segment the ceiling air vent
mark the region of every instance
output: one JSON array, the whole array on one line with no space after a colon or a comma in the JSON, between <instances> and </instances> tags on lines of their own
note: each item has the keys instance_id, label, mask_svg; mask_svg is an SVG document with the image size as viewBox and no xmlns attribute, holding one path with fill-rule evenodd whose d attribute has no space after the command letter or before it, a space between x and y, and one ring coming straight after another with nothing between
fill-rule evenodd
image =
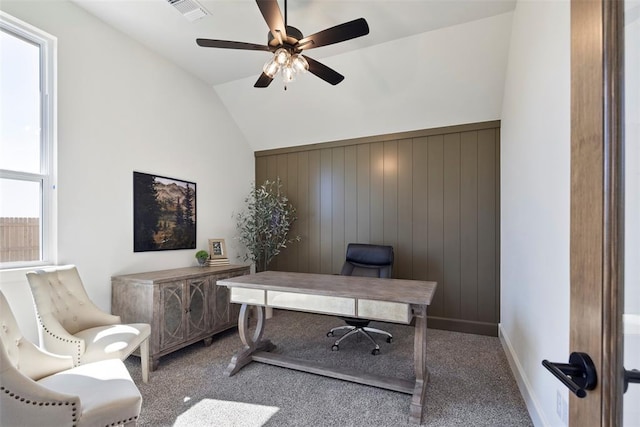
<instances>
[{"instance_id":1,"label":"ceiling air vent","mask_svg":"<svg viewBox=\"0 0 640 427\"><path fill-rule=\"evenodd\" d=\"M167 2L180 12L185 18L192 22L196 20L204 17L210 14L204 7L194 0L167 0Z\"/></svg>"}]
</instances>

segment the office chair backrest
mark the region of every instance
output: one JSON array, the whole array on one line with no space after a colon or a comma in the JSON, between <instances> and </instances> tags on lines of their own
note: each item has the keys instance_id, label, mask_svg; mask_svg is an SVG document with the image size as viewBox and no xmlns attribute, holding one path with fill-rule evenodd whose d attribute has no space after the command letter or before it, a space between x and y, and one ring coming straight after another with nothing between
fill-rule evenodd
<instances>
[{"instance_id":1,"label":"office chair backrest","mask_svg":"<svg viewBox=\"0 0 640 427\"><path fill-rule=\"evenodd\" d=\"M393 246L351 243L347 246L346 260L340 275L376 277L385 278L391 278L392 274L394 258Z\"/></svg>"}]
</instances>

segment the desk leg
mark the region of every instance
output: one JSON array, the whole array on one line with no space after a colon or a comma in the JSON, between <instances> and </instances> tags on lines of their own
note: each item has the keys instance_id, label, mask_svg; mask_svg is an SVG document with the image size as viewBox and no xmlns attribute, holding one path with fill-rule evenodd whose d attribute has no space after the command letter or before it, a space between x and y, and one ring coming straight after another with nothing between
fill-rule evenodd
<instances>
[{"instance_id":1,"label":"desk leg","mask_svg":"<svg viewBox=\"0 0 640 427\"><path fill-rule=\"evenodd\" d=\"M230 363L225 371L225 376L232 376L242 368L253 360L252 356L255 352L262 351L271 351L276 347L268 340L262 340L265 323L265 309L261 306L255 306L256 320L256 328L252 336L250 336L249 329L249 313L250 307L246 304L242 304L240 311L238 325L239 334L244 347L234 355Z\"/></svg>"},{"instance_id":2,"label":"desk leg","mask_svg":"<svg viewBox=\"0 0 640 427\"><path fill-rule=\"evenodd\" d=\"M427 342L427 325L426 306L414 307L414 314L416 318L414 338L414 353L415 375L416 379L410 407L410 422L420 424L423 416L426 396L426 389L429 378L429 372L427 366L426 350Z\"/></svg>"}]
</instances>

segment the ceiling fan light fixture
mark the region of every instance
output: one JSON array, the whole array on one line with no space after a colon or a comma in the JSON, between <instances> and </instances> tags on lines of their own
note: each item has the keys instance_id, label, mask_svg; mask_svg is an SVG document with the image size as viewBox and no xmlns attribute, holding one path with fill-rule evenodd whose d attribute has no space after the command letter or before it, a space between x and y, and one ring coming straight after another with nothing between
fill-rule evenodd
<instances>
[{"instance_id":1,"label":"ceiling fan light fixture","mask_svg":"<svg viewBox=\"0 0 640 427\"><path fill-rule=\"evenodd\" d=\"M291 57L290 53L287 49L283 48L278 48L274 53L274 59L276 63L280 66L283 66L288 63Z\"/></svg>"},{"instance_id":2,"label":"ceiling fan light fixture","mask_svg":"<svg viewBox=\"0 0 640 427\"><path fill-rule=\"evenodd\" d=\"M295 69L290 66L287 66L282 68L282 74L284 83L289 83L293 81L294 81L296 72Z\"/></svg>"},{"instance_id":3,"label":"ceiling fan light fixture","mask_svg":"<svg viewBox=\"0 0 640 427\"><path fill-rule=\"evenodd\" d=\"M272 78L277 74L281 67L280 66L275 60L275 57L271 59L264 65L263 70L264 73L271 78Z\"/></svg>"},{"instance_id":4,"label":"ceiling fan light fixture","mask_svg":"<svg viewBox=\"0 0 640 427\"><path fill-rule=\"evenodd\" d=\"M294 54L291 58L291 65L294 70L298 73L304 73L309 70L309 65L305 58L300 54Z\"/></svg>"}]
</instances>

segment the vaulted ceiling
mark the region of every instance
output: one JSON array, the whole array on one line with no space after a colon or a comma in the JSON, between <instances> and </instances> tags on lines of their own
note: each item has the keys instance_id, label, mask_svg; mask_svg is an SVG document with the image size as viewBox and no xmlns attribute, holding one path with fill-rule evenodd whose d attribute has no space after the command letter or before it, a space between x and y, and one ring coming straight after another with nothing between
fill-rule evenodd
<instances>
[{"instance_id":1,"label":"vaulted ceiling","mask_svg":"<svg viewBox=\"0 0 640 427\"><path fill-rule=\"evenodd\" d=\"M324 63L344 75L346 80L334 87L311 75L302 76L283 94L282 83L274 81L268 89L254 89L253 83L261 73L263 64L270 58L269 52L205 48L195 45L196 37L267 44L268 28L254 0L197 0L210 15L191 22L166 0L127 0L111 1L73 0L80 7L201 79L213 88L254 149L262 149L360 136L380 132L410 130L440 123L432 121L404 120L402 114L395 118L383 111L378 112L394 123L389 127L374 126L380 117L368 112L371 102L383 102L395 110L409 99L408 109L416 108L411 94L417 84L427 91L424 96L441 95L430 89L430 82L421 85L418 70L424 69L425 76L432 78L433 74L455 74L460 66L466 67L470 77L476 73L473 63L452 65L453 70L441 69L449 42L471 49L458 54L468 56L476 49L491 50L495 47L475 47L478 35L466 30L459 36L447 30L506 14L514 9L516 0L288 0L287 21L307 35L363 16L371 27L369 35L337 44L306 51L307 55ZM485 61L494 61L501 79L505 67L510 25L503 19L499 25L504 31L487 36L486 46L495 46L500 54L487 53L488 59L480 59L479 69L487 68ZM269 134L264 128L283 119L287 120L288 136ZM391 80L405 80L411 88L400 90ZM464 106L469 100L460 100L461 121L465 121ZM480 76L477 83L486 86L496 86ZM442 34L433 39L420 36L432 33ZM440 68L429 71L430 59ZM459 120L444 118L441 124L455 124L443 122ZM355 128L348 127L351 120L358 124ZM489 33L497 24L488 23ZM439 46L430 46L431 40L437 41ZM373 126L368 130L363 130L370 121ZM284 1L280 0L280 8L284 10ZM361 97L364 102L352 101ZM461 77L454 82L459 86ZM501 91L494 96L501 98Z\"/></svg>"},{"instance_id":2,"label":"vaulted ceiling","mask_svg":"<svg viewBox=\"0 0 640 427\"><path fill-rule=\"evenodd\" d=\"M215 85L246 77L259 75L263 65L270 55L266 52L252 52L202 48L195 44L195 38L207 38L242 41L266 45L268 28L254 0L201 0L197 1L211 14L192 23L166 0L128 0L112 1L74 0L77 4L105 22L180 65L211 85ZM353 19L364 17L370 26L370 34L365 37L307 52L311 56L318 59L399 39L410 36L507 12L513 9L516 0L288 0L288 25L293 25L308 35ZM284 1L280 0L280 9L284 10Z\"/></svg>"}]
</instances>

